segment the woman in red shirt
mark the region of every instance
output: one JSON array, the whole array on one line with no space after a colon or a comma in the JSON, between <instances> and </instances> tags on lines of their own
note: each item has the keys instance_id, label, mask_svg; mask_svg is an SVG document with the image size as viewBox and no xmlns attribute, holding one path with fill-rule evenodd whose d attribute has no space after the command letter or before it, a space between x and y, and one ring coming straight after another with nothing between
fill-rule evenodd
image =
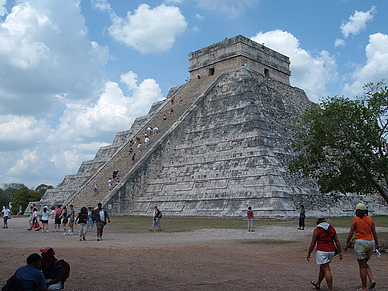
<instances>
[{"instance_id":1,"label":"woman in red shirt","mask_svg":"<svg viewBox=\"0 0 388 291\"><path fill-rule=\"evenodd\" d=\"M318 218L316 221L317 226L314 230L307 257L307 260L310 261L310 255L314 248L317 243L316 260L317 264L320 265L319 273L317 281L311 281L311 285L312 283L317 291L318 289L319 291L321 282L324 277L330 291L334 290L333 289L332 285L332 277L330 267L329 265L335 254L336 246L342 261L341 247L335 228L326 222L324 218Z\"/></svg>"},{"instance_id":2,"label":"woman in red shirt","mask_svg":"<svg viewBox=\"0 0 388 291\"><path fill-rule=\"evenodd\" d=\"M373 279L371 269L367 263L375 249L378 249L378 239L377 234L375 229L375 225L371 217L365 215L366 207L363 203L358 203L356 206L356 216L353 218L347 240L347 243L344 249L346 251L349 244L352 238L353 234L355 234L355 239L354 248L359 266L360 277L362 284L362 289L363 291L367 290L367 276L369 277L371 284L368 289L371 289L375 287L376 283Z\"/></svg>"}]
</instances>

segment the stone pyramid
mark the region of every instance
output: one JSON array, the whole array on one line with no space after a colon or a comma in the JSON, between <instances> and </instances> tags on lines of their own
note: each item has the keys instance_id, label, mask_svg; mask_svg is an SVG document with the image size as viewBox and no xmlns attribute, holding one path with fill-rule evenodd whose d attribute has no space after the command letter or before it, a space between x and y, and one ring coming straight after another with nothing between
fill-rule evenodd
<instances>
[{"instance_id":1,"label":"stone pyramid","mask_svg":"<svg viewBox=\"0 0 388 291\"><path fill-rule=\"evenodd\" d=\"M77 174L67 176L58 188L47 191L37 205L73 204L77 210L83 206L95 206L99 201L113 215L150 215L154 205L158 205L165 215L177 216L244 217L248 206L252 207L258 217L283 219L297 216L300 203L307 205L312 217L324 213L331 197L320 196L316 182L291 175L288 170L288 165L294 154L292 148L293 135L289 125L312 104L302 90L289 85L289 61L287 57L241 36L236 36L190 54L190 78L185 84L171 89L166 99L154 104L147 115L137 118L130 130L118 133L112 145L100 149L93 160L82 163ZM337 206L341 213L352 213L354 197L345 197ZM121 175L114 183L109 191L108 181L117 169ZM141 151L137 151L136 136L143 141ZM147 131L150 140L145 147L144 135ZM159 127L158 133L148 131L150 127ZM133 153L128 153L131 147L136 154L135 161L131 160ZM98 193L93 191L95 183L100 188Z\"/></svg>"}]
</instances>

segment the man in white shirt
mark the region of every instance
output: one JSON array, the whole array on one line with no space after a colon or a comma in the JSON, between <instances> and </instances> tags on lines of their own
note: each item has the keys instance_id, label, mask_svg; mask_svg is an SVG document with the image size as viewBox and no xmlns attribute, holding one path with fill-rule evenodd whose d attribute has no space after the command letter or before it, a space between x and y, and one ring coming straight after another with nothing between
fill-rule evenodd
<instances>
[{"instance_id":1,"label":"man in white shirt","mask_svg":"<svg viewBox=\"0 0 388 291\"><path fill-rule=\"evenodd\" d=\"M3 228L8 228L8 224L7 222L9 218L9 215L12 214L11 209L10 211L9 206L4 206L6 207L2 210L3 214L3 220L4 224Z\"/></svg>"},{"instance_id":2,"label":"man in white shirt","mask_svg":"<svg viewBox=\"0 0 388 291\"><path fill-rule=\"evenodd\" d=\"M102 240L103 230L107 220L109 224L110 222L110 218L107 212L102 208L102 204L100 203L98 203L98 208L94 210L93 217L93 221L95 221L97 230L97 241L101 241Z\"/></svg>"}]
</instances>

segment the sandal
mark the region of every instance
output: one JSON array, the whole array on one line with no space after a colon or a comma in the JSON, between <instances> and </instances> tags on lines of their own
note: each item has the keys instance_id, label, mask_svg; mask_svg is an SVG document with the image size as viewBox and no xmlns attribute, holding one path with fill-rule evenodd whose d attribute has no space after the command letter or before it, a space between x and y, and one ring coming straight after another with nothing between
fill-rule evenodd
<instances>
[{"instance_id":1,"label":"sandal","mask_svg":"<svg viewBox=\"0 0 388 291\"><path fill-rule=\"evenodd\" d=\"M372 282L368 288L369 290L373 289L376 285L376 282Z\"/></svg>"},{"instance_id":2,"label":"sandal","mask_svg":"<svg viewBox=\"0 0 388 291\"><path fill-rule=\"evenodd\" d=\"M314 285L315 289L316 290L320 290L320 286L314 281L309 282L313 285Z\"/></svg>"}]
</instances>

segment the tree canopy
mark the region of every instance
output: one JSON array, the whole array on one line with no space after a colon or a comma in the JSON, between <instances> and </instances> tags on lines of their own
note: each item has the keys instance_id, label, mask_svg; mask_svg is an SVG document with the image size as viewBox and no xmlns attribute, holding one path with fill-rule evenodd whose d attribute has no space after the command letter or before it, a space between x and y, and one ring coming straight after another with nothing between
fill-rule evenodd
<instances>
[{"instance_id":1,"label":"tree canopy","mask_svg":"<svg viewBox=\"0 0 388 291\"><path fill-rule=\"evenodd\" d=\"M41 184L34 189L36 190L31 190L25 185L21 183L5 183L0 190L0 201L1 205L8 205L9 202L11 202L13 211L15 213L19 207L20 204L24 210L30 202L39 201L48 189L52 189L54 187L50 185Z\"/></svg>"},{"instance_id":2,"label":"tree canopy","mask_svg":"<svg viewBox=\"0 0 388 291\"><path fill-rule=\"evenodd\" d=\"M316 178L322 193L351 193L366 194L379 193L388 204L388 159L387 155L388 147L387 141L388 127L388 90L382 81L376 84L371 83L364 86L364 95L356 100L338 96L325 98L319 104L314 106L297 119L293 127L295 131L295 141L293 146L297 156L290 165L291 172L300 172L305 176Z\"/></svg>"}]
</instances>

